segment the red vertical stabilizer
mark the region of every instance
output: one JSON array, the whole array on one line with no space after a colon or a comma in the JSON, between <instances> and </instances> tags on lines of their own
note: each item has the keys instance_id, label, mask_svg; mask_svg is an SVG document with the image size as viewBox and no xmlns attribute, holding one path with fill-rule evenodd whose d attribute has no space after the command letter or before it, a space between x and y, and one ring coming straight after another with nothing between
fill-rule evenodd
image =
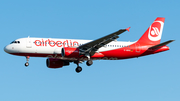
<instances>
[{"instance_id":1,"label":"red vertical stabilizer","mask_svg":"<svg viewBox=\"0 0 180 101\"><path fill-rule=\"evenodd\" d=\"M142 45L155 45L160 44L160 42L162 34L164 23L165 18L159 17L157 18L156 19L146 31L143 35L137 42L138 43Z\"/></svg>"}]
</instances>

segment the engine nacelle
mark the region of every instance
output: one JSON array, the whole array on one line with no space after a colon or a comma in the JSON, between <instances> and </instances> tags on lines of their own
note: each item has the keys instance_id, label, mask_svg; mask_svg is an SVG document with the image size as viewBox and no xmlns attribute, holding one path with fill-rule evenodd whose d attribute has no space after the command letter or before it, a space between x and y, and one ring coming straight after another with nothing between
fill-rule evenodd
<instances>
[{"instance_id":1,"label":"engine nacelle","mask_svg":"<svg viewBox=\"0 0 180 101\"><path fill-rule=\"evenodd\" d=\"M61 68L61 67L69 65L69 62L60 60L61 59L48 58L46 61L46 63L47 67L52 68Z\"/></svg>"},{"instance_id":2,"label":"engine nacelle","mask_svg":"<svg viewBox=\"0 0 180 101\"><path fill-rule=\"evenodd\" d=\"M79 49L77 48L68 47L64 47L64 49L63 47L61 53L62 57L79 57L80 53L79 54Z\"/></svg>"}]
</instances>

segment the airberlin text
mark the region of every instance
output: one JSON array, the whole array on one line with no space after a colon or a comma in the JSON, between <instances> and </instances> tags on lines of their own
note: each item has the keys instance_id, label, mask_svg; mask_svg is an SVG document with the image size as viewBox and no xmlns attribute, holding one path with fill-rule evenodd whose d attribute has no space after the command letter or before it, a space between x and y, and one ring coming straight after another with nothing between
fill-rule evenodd
<instances>
[{"instance_id":1,"label":"airberlin text","mask_svg":"<svg viewBox=\"0 0 180 101\"><path fill-rule=\"evenodd\" d=\"M80 44L76 41L69 40L61 41L57 40L59 41L50 40L50 39L45 40L41 39L43 40L35 40L34 44L37 46L47 46L56 47L54 46L61 47L66 47L64 46L69 47L74 47L79 45Z\"/></svg>"}]
</instances>

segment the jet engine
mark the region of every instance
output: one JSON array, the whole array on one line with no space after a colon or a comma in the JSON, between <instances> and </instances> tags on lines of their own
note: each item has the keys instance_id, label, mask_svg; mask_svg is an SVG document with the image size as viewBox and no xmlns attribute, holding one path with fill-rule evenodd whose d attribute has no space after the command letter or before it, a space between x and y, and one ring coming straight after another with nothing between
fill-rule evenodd
<instances>
[{"instance_id":1,"label":"jet engine","mask_svg":"<svg viewBox=\"0 0 180 101\"><path fill-rule=\"evenodd\" d=\"M62 49L61 53L62 57L79 57L80 53L78 48L66 47L62 48Z\"/></svg>"},{"instance_id":2,"label":"jet engine","mask_svg":"<svg viewBox=\"0 0 180 101\"><path fill-rule=\"evenodd\" d=\"M61 59L48 58L46 61L46 63L47 67L52 68L61 68L61 67L69 65L69 62L67 61L59 60Z\"/></svg>"}]
</instances>

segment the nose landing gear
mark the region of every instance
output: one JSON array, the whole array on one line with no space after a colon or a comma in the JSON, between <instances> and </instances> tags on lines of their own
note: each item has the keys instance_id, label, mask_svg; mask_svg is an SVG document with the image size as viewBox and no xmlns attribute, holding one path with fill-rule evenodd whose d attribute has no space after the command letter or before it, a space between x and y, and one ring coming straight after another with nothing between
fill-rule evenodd
<instances>
[{"instance_id":1,"label":"nose landing gear","mask_svg":"<svg viewBox=\"0 0 180 101\"><path fill-rule=\"evenodd\" d=\"M27 61L25 64L26 67L30 65L29 64Z\"/></svg>"},{"instance_id":2,"label":"nose landing gear","mask_svg":"<svg viewBox=\"0 0 180 101\"><path fill-rule=\"evenodd\" d=\"M31 57L27 56L26 55L26 60L27 62L25 64L26 67L29 66L29 58Z\"/></svg>"}]
</instances>

